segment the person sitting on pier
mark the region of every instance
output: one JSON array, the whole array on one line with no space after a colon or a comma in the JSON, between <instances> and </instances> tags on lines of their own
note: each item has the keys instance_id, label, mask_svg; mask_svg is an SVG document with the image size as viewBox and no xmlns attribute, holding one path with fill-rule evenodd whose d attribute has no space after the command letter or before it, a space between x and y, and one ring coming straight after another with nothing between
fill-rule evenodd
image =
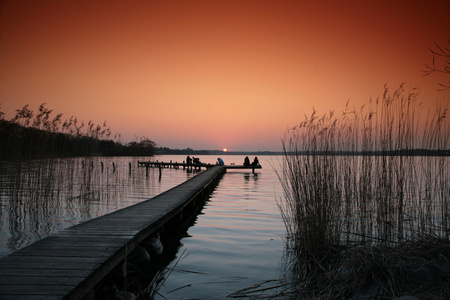
<instances>
[{"instance_id":1,"label":"person sitting on pier","mask_svg":"<svg viewBox=\"0 0 450 300\"><path fill-rule=\"evenodd\" d=\"M224 161L220 158L217 159L217 164L220 166L224 166Z\"/></svg>"},{"instance_id":2,"label":"person sitting on pier","mask_svg":"<svg viewBox=\"0 0 450 300\"><path fill-rule=\"evenodd\" d=\"M244 164L242 165L246 166L250 166L250 161L247 155L244 160Z\"/></svg>"},{"instance_id":3,"label":"person sitting on pier","mask_svg":"<svg viewBox=\"0 0 450 300\"><path fill-rule=\"evenodd\" d=\"M186 159L186 161L187 165L191 165L192 164L192 160L189 155L188 155Z\"/></svg>"},{"instance_id":4,"label":"person sitting on pier","mask_svg":"<svg viewBox=\"0 0 450 300\"><path fill-rule=\"evenodd\" d=\"M252 161L252 166L259 166L259 161L257 157L255 157L253 163Z\"/></svg>"}]
</instances>

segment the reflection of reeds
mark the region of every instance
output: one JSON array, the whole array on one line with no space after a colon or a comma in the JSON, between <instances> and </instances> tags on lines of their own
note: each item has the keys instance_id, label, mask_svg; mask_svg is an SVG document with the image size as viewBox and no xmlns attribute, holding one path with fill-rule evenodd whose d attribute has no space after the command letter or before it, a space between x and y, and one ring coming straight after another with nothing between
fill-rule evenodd
<instances>
[{"instance_id":1,"label":"reflection of reeds","mask_svg":"<svg viewBox=\"0 0 450 300\"><path fill-rule=\"evenodd\" d=\"M124 161L130 158L122 158L91 157L83 158L48 159L8 162L0 162L0 226L1 238L0 257L7 252L22 247L62 229L133 204L138 200L129 199L133 186L147 188L144 183L150 180L141 174L134 175ZM106 162L102 171L100 162ZM112 166L114 158L115 163L115 173ZM158 178L150 177L156 182ZM123 163L117 165L117 160ZM82 163L87 167L82 169Z\"/></svg>"},{"instance_id":2,"label":"reflection of reeds","mask_svg":"<svg viewBox=\"0 0 450 300\"><path fill-rule=\"evenodd\" d=\"M437 106L434 116L428 117L424 125L420 121L422 109L416 102L417 90L406 93L403 85L391 94L386 87L383 97L358 110L346 108L341 116L337 116L332 112L319 118L314 112L301 123L288 132L283 142L284 158L279 177L285 192L285 201L279 204L288 232L288 247L295 257L331 250L338 245L350 245L358 243L391 247L406 241L428 240L431 236L448 241L450 227L449 212L449 194L450 174L447 156L417 156L417 149L440 150L449 150L450 125L447 118L447 107Z\"/></svg>"}]
</instances>

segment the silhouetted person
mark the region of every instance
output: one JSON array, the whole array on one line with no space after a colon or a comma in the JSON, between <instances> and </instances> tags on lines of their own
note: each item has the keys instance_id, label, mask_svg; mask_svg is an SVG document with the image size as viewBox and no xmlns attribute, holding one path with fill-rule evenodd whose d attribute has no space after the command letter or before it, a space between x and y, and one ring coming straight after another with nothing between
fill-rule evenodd
<instances>
[{"instance_id":1,"label":"silhouetted person","mask_svg":"<svg viewBox=\"0 0 450 300\"><path fill-rule=\"evenodd\" d=\"M200 159L198 158L193 157L193 161L194 165L199 165L200 163Z\"/></svg>"},{"instance_id":2,"label":"silhouetted person","mask_svg":"<svg viewBox=\"0 0 450 300\"><path fill-rule=\"evenodd\" d=\"M250 161L247 155L244 160L244 164L242 165L246 166L250 166Z\"/></svg>"},{"instance_id":3,"label":"silhouetted person","mask_svg":"<svg viewBox=\"0 0 450 300\"><path fill-rule=\"evenodd\" d=\"M224 161L220 158L217 159L217 164L220 166L224 166Z\"/></svg>"},{"instance_id":4,"label":"silhouetted person","mask_svg":"<svg viewBox=\"0 0 450 300\"><path fill-rule=\"evenodd\" d=\"M259 161L257 157L255 157L253 163L252 161L252 166L258 166L259 165Z\"/></svg>"},{"instance_id":5,"label":"silhouetted person","mask_svg":"<svg viewBox=\"0 0 450 300\"><path fill-rule=\"evenodd\" d=\"M192 159L189 157L191 156L187 156L186 161L187 165L191 165L192 163Z\"/></svg>"}]
</instances>

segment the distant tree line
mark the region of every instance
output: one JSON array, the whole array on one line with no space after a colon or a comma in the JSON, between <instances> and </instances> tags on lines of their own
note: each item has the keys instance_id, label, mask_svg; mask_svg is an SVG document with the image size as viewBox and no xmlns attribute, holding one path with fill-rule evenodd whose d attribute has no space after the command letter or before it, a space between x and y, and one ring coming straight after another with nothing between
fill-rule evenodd
<instances>
[{"instance_id":1,"label":"distant tree line","mask_svg":"<svg viewBox=\"0 0 450 300\"><path fill-rule=\"evenodd\" d=\"M155 143L147 138L143 137L138 141L134 141L124 145L112 138L119 139L121 135L117 134L113 135L109 126L104 121L103 125L96 124L91 120L87 124L80 122L73 116L66 120L62 119L63 114L58 114L52 118L52 110L48 109L44 103L40 105L38 112L34 113L28 105L16 110L16 114L12 119L8 120L4 119L5 114L0 110L0 160L48 157L62 157L85 156L101 155L110 156L152 156L155 152Z\"/></svg>"},{"instance_id":2,"label":"distant tree line","mask_svg":"<svg viewBox=\"0 0 450 300\"><path fill-rule=\"evenodd\" d=\"M164 155L207 155L211 154L210 151L206 150L195 150L190 148L182 149L173 149L165 147L159 147L155 149L155 154Z\"/></svg>"}]
</instances>

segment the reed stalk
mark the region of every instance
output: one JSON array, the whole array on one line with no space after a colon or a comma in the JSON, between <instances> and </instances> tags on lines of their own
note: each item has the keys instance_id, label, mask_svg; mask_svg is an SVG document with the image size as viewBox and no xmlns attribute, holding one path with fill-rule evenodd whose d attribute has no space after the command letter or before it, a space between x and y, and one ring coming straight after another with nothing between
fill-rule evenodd
<instances>
[{"instance_id":1,"label":"reed stalk","mask_svg":"<svg viewBox=\"0 0 450 300\"><path fill-rule=\"evenodd\" d=\"M358 110L347 105L340 116L331 111L320 118L315 111L302 122L288 131L283 141L283 163L278 175L284 190L285 201L278 203L287 229L287 246L293 273L296 280L301 279L303 290L321 282L311 283L312 277L322 276L331 271L325 266L330 264L330 252L337 258L346 249L354 245L389 248L412 242L428 241L432 238L448 243L450 228L450 172L448 155L450 138L450 124L447 117L448 109L447 105L437 104L433 114L424 115L424 107L417 101L418 91L414 89L407 91L403 85L391 93L386 86L383 96L362 107ZM318 257L317 253L325 254Z\"/></svg>"}]
</instances>

